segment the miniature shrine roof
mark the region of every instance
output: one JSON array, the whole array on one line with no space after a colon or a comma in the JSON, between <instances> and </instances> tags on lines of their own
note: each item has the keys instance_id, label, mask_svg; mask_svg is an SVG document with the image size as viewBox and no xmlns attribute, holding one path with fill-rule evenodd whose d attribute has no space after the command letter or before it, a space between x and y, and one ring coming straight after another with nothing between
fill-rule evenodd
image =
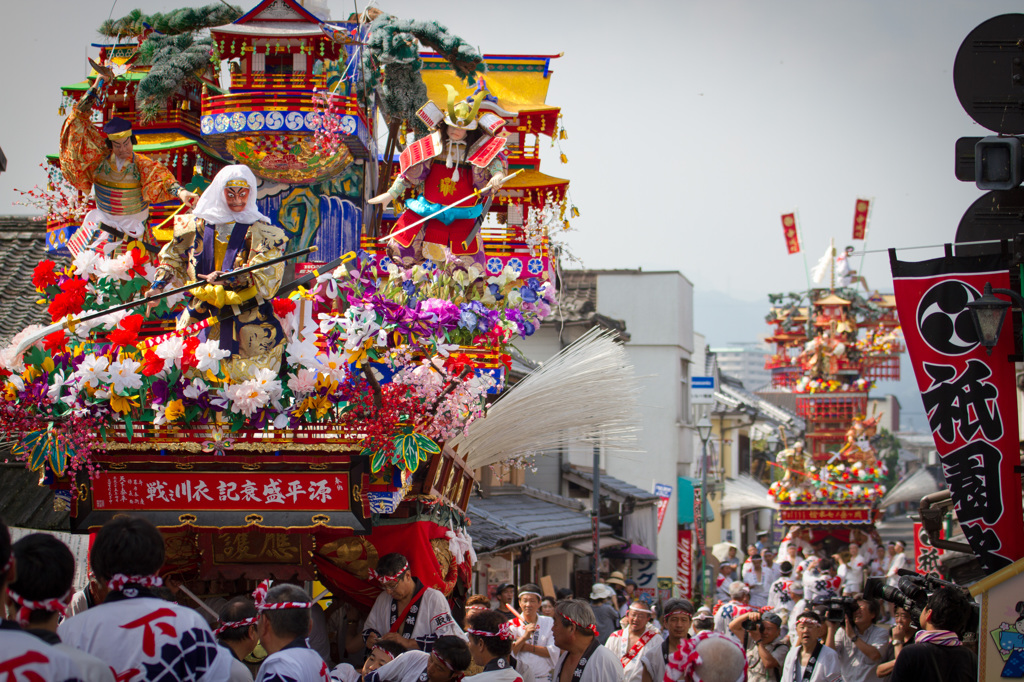
<instances>
[{"instance_id":1,"label":"miniature shrine roof","mask_svg":"<svg viewBox=\"0 0 1024 682\"><path fill-rule=\"evenodd\" d=\"M507 181L502 187L504 190L517 189L528 189L565 186L569 184L569 180L554 177L532 169L525 169L523 173Z\"/></svg>"},{"instance_id":2,"label":"miniature shrine roof","mask_svg":"<svg viewBox=\"0 0 1024 682\"><path fill-rule=\"evenodd\" d=\"M813 302L817 306L826 305L850 305L851 301L841 298L833 292Z\"/></svg>"},{"instance_id":3,"label":"miniature shrine roof","mask_svg":"<svg viewBox=\"0 0 1024 682\"><path fill-rule=\"evenodd\" d=\"M46 221L34 220L29 216L0 216L0 260L4 265L0 275L0 289L5 293L0 299L0 341L3 345L17 333L31 324L48 324L52 321L44 306L35 305L39 296L31 282L31 273L46 249Z\"/></svg>"},{"instance_id":4,"label":"miniature shrine roof","mask_svg":"<svg viewBox=\"0 0 1024 682\"><path fill-rule=\"evenodd\" d=\"M483 76L489 92L497 98L499 106L513 113L522 113L547 110L557 112L559 108L545 104L550 78L550 60L561 55L549 56L484 55L488 70ZM428 97L442 108L447 99L445 84L453 85L460 97L471 95L475 89L475 84L467 84L457 77L447 61L439 55L432 53L421 53L423 65L421 73L428 90Z\"/></svg>"},{"instance_id":5,"label":"miniature shrine roof","mask_svg":"<svg viewBox=\"0 0 1024 682\"><path fill-rule=\"evenodd\" d=\"M869 300L870 302L881 307L892 308L896 308L896 300L894 294L881 294L875 293Z\"/></svg>"},{"instance_id":6,"label":"miniature shrine roof","mask_svg":"<svg viewBox=\"0 0 1024 682\"><path fill-rule=\"evenodd\" d=\"M231 25L241 25L262 22L275 24L284 23L310 23L319 24L322 20L316 16L295 0L264 0L234 21Z\"/></svg>"}]
</instances>

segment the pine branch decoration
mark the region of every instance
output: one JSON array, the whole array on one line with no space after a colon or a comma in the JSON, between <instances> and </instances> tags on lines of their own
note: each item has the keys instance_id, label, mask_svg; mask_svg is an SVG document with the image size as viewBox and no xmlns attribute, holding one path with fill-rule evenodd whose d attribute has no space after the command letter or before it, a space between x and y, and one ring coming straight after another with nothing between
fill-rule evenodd
<instances>
[{"instance_id":1,"label":"pine branch decoration","mask_svg":"<svg viewBox=\"0 0 1024 682\"><path fill-rule=\"evenodd\" d=\"M139 62L145 64L153 64L145 79L140 81L136 94L136 108L141 112L144 121L149 120L156 116L165 100L180 88L185 80L209 66L209 56L213 41L209 38L197 38L191 34L183 34L174 36L153 34L149 36L139 49Z\"/></svg>"},{"instance_id":2,"label":"pine branch decoration","mask_svg":"<svg viewBox=\"0 0 1024 682\"><path fill-rule=\"evenodd\" d=\"M109 37L126 36L141 36L147 31L146 25L159 33L170 35L177 35L231 23L243 15L242 8L218 2L195 8L183 8L166 13L143 14L141 10L136 9L119 19L106 21L98 28L101 34Z\"/></svg>"}]
</instances>

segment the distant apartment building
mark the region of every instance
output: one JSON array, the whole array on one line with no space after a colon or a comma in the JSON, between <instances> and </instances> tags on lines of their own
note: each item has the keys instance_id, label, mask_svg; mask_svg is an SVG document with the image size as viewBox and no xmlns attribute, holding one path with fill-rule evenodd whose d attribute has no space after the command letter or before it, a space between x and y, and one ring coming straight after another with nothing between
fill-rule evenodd
<instances>
[{"instance_id":1,"label":"distant apartment building","mask_svg":"<svg viewBox=\"0 0 1024 682\"><path fill-rule=\"evenodd\" d=\"M757 391L770 383L771 379L770 371L765 368L765 358L772 353L768 346L759 342L734 343L721 347L715 347L710 349L717 357L718 368L721 373L740 380L748 391Z\"/></svg>"}]
</instances>

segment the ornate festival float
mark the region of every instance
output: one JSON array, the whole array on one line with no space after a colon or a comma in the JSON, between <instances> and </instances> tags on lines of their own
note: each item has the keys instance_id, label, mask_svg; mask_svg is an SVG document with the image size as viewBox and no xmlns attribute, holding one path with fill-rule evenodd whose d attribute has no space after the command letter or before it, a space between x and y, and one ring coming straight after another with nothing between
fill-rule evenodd
<instances>
[{"instance_id":1,"label":"ornate festival float","mask_svg":"<svg viewBox=\"0 0 1024 682\"><path fill-rule=\"evenodd\" d=\"M469 425L501 421L484 413L506 386L514 339L532 334L554 302L549 231L568 228L567 181L540 173L540 138L565 139L558 108L545 104L551 56L485 57L435 22L403 20L378 12L330 22L320 4L266 0L246 12L216 5L146 17L136 12L101 29L118 40L101 46L88 81L63 88L61 153L48 159L51 186L34 197L49 206L50 251L30 276L54 324L22 330L1 356L0 431L71 513L73 531L90 532L118 513L143 513L165 533L169 559L164 569L207 595L212 581L266 578L321 581L360 606L369 606L380 589L367 576L381 555L398 550L408 555L418 578L453 598L466 590L474 559L465 516L476 469L506 460L507 447L466 444Z\"/></svg>"},{"instance_id":2,"label":"ornate festival float","mask_svg":"<svg viewBox=\"0 0 1024 682\"><path fill-rule=\"evenodd\" d=\"M772 307L765 320L772 326L772 335L766 339L776 349L765 364L771 372L772 391L791 393L796 413L806 420L805 440L786 445L776 458L774 480L769 489L769 497L779 505L779 522L786 526L815 527L819 537L832 533L839 527L874 526L876 505L887 491L883 481L889 474L877 448L880 413L868 414L869 392L879 380L899 380L902 344L893 295L859 291L847 260L852 247L838 257L832 247L818 267L818 280L829 274L832 285L803 292L770 296Z\"/></svg>"}]
</instances>

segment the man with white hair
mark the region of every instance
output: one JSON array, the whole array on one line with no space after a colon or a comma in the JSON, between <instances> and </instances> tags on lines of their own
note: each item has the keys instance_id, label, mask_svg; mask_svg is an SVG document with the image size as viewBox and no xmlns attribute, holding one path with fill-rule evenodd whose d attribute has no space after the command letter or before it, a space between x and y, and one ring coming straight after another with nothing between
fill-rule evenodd
<instances>
[{"instance_id":1,"label":"man with white hair","mask_svg":"<svg viewBox=\"0 0 1024 682\"><path fill-rule=\"evenodd\" d=\"M552 629L554 644L562 651L555 663L553 681L558 682L622 682L623 669L618 657L598 641L593 612L586 601L571 599L559 601L555 608L554 624Z\"/></svg>"},{"instance_id":2,"label":"man with white hair","mask_svg":"<svg viewBox=\"0 0 1024 682\"><path fill-rule=\"evenodd\" d=\"M648 650L655 650L660 648L663 638L652 624L653 612L642 600L635 600L629 606L626 617L629 626L613 633L604 645L618 657L623 668L623 682L641 682L643 673L642 659Z\"/></svg>"},{"instance_id":3,"label":"man with white hair","mask_svg":"<svg viewBox=\"0 0 1024 682\"><path fill-rule=\"evenodd\" d=\"M683 642L679 649L671 655L665 677L666 682L745 682L747 673L746 657L738 641L730 636L712 632L700 632L692 638Z\"/></svg>"},{"instance_id":4,"label":"man with white hair","mask_svg":"<svg viewBox=\"0 0 1024 682\"><path fill-rule=\"evenodd\" d=\"M284 254L287 240L284 230L271 224L271 219L260 213L256 205L257 181L251 170L245 165L229 165L218 172L191 214L174 218L173 238L162 249L152 291L156 293L168 285L183 285L195 280L206 280L205 286L192 290L190 307L178 318L177 329L212 316L219 317L222 311L254 298L260 303L256 309L236 318L231 318L201 332L200 339L219 339L219 351L228 352L227 363L233 358L248 360L258 358L262 367L272 367L280 364L284 335L271 303L281 285L285 267L283 262L238 276L227 276L232 270L266 262ZM238 371L244 371L246 363L239 363Z\"/></svg>"},{"instance_id":5,"label":"man with white hair","mask_svg":"<svg viewBox=\"0 0 1024 682\"><path fill-rule=\"evenodd\" d=\"M724 634L729 632L729 625L736 617L752 610L750 604L750 591L748 586L742 582L736 581L729 586L730 601L722 605L715 615L715 624L714 631Z\"/></svg>"}]
</instances>

